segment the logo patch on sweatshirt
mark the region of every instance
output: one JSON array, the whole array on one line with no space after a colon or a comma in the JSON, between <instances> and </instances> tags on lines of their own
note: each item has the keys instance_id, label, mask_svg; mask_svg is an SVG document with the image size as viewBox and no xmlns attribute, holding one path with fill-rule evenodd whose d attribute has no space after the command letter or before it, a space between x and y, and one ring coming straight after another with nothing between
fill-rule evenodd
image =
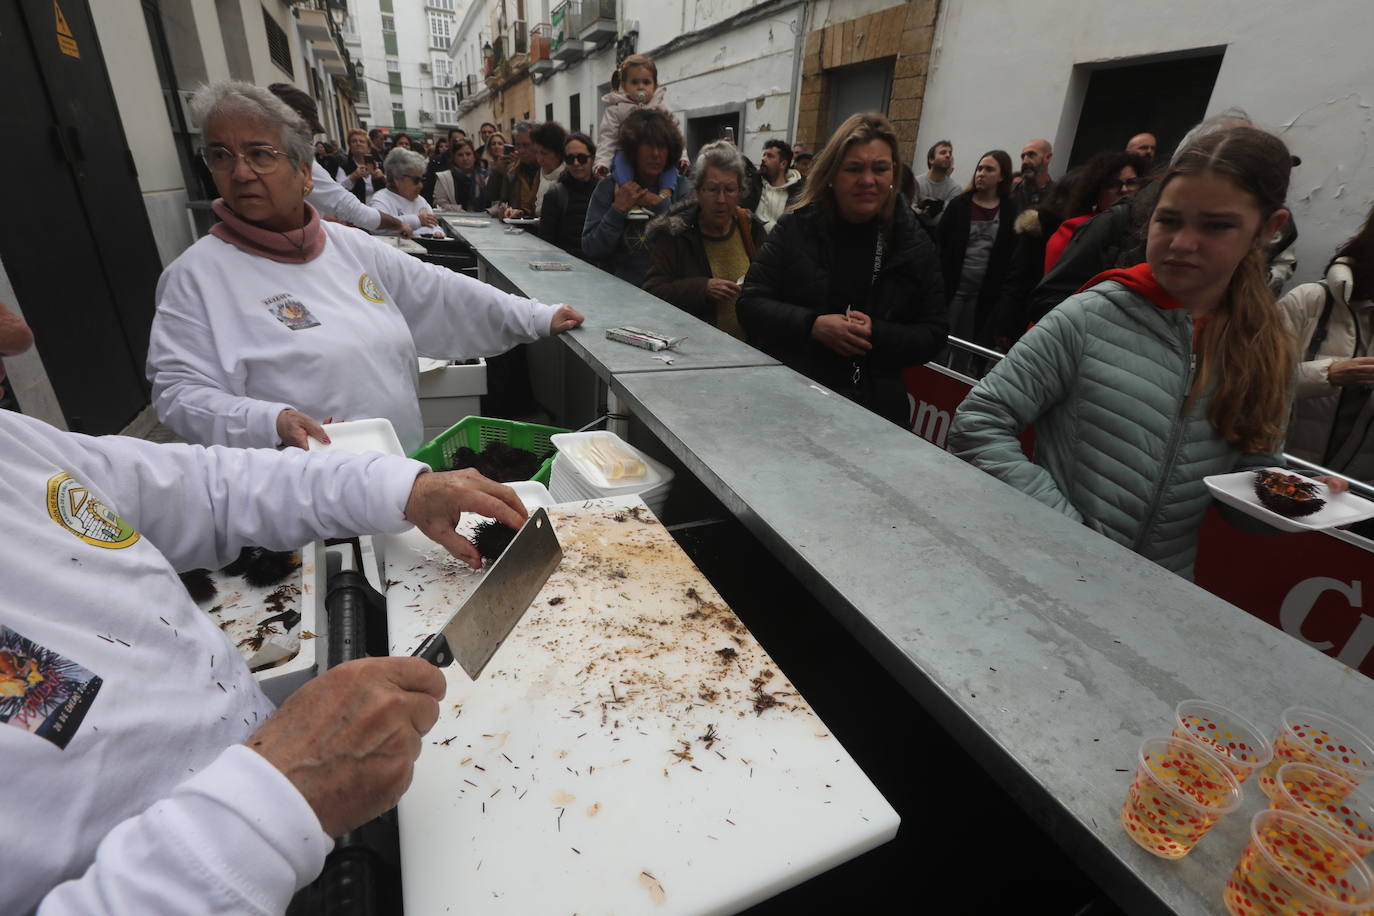
<instances>
[{"instance_id":1,"label":"logo patch on sweatshirt","mask_svg":"<svg viewBox=\"0 0 1374 916\"><path fill-rule=\"evenodd\" d=\"M47 507L50 517L61 526L83 541L94 546L110 549L126 548L139 540L141 534L92 495L88 488L64 472L51 478L47 485Z\"/></svg>"},{"instance_id":2,"label":"logo patch on sweatshirt","mask_svg":"<svg viewBox=\"0 0 1374 916\"><path fill-rule=\"evenodd\" d=\"M80 726L102 683L101 678L82 666L30 640L4 625L0 625L0 725L8 725L43 738L64 749Z\"/></svg>"},{"instance_id":3,"label":"logo patch on sweatshirt","mask_svg":"<svg viewBox=\"0 0 1374 916\"><path fill-rule=\"evenodd\" d=\"M362 296L367 299L374 302L381 303L386 302L385 297L380 288L368 273L363 273L359 279L359 290Z\"/></svg>"},{"instance_id":4,"label":"logo patch on sweatshirt","mask_svg":"<svg viewBox=\"0 0 1374 916\"><path fill-rule=\"evenodd\" d=\"M262 301L276 319L289 329L295 331L316 327L321 324L303 303L284 293L270 297Z\"/></svg>"}]
</instances>

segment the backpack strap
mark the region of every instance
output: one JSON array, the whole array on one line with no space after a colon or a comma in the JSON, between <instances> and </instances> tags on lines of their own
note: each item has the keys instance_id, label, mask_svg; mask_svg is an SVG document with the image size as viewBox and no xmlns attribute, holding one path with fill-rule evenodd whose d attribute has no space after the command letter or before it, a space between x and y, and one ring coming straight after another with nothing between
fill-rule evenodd
<instances>
[{"instance_id":1,"label":"backpack strap","mask_svg":"<svg viewBox=\"0 0 1374 916\"><path fill-rule=\"evenodd\" d=\"M1309 362L1314 360L1328 334L1329 321L1334 307L1334 295L1329 285L1324 281L1318 281L1325 294L1324 306L1320 317L1308 344L1303 362Z\"/></svg>"}]
</instances>

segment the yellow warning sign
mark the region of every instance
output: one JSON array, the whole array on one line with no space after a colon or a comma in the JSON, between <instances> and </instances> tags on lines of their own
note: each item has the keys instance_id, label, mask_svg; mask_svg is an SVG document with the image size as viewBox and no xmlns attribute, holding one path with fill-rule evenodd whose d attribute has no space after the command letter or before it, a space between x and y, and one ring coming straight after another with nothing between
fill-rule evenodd
<instances>
[{"instance_id":1,"label":"yellow warning sign","mask_svg":"<svg viewBox=\"0 0 1374 916\"><path fill-rule=\"evenodd\" d=\"M53 0L56 24L56 35L59 48L62 53L73 58L80 58L79 47L68 24L57 0Z\"/></svg>"}]
</instances>

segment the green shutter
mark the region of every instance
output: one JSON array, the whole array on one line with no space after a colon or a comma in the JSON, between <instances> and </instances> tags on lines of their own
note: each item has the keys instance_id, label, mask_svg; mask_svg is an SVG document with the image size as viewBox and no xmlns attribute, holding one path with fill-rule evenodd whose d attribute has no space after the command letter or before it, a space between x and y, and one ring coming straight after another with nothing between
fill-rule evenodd
<instances>
[{"instance_id":1,"label":"green shutter","mask_svg":"<svg viewBox=\"0 0 1374 916\"><path fill-rule=\"evenodd\" d=\"M389 72L388 75L391 93L395 95L402 95L403 93L401 78L401 74L394 72Z\"/></svg>"},{"instance_id":2,"label":"green shutter","mask_svg":"<svg viewBox=\"0 0 1374 916\"><path fill-rule=\"evenodd\" d=\"M385 53L393 56L398 54L396 32L383 32Z\"/></svg>"},{"instance_id":3,"label":"green shutter","mask_svg":"<svg viewBox=\"0 0 1374 916\"><path fill-rule=\"evenodd\" d=\"M407 125L404 110L393 110L393 127L397 129L405 129Z\"/></svg>"}]
</instances>

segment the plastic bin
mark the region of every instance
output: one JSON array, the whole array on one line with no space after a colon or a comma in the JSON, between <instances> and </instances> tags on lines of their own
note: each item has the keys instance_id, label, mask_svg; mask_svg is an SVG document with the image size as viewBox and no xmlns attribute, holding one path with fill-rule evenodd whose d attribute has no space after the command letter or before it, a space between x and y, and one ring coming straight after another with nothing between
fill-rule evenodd
<instances>
[{"instance_id":1,"label":"plastic bin","mask_svg":"<svg viewBox=\"0 0 1374 916\"><path fill-rule=\"evenodd\" d=\"M454 453L464 446L480 451L488 442L499 441L540 454L553 450L552 435L570 432L566 429L507 420L468 416L415 451L410 457L428 464L433 470L450 470ZM554 456L550 456L531 479L549 485Z\"/></svg>"}]
</instances>

